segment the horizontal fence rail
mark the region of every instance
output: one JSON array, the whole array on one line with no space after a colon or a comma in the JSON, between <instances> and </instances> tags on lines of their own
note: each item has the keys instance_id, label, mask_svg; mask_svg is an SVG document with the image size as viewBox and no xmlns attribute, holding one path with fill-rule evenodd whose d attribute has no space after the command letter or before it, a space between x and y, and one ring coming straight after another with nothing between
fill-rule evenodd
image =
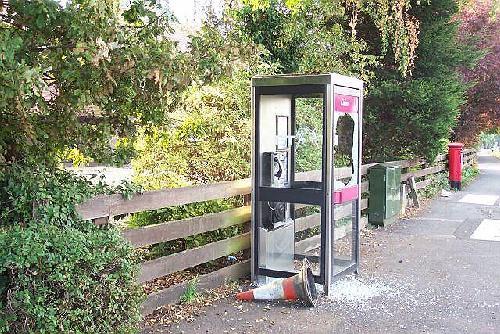
<instances>
[{"instance_id":1,"label":"horizontal fence rail","mask_svg":"<svg viewBox=\"0 0 500 334\"><path fill-rule=\"evenodd\" d=\"M115 216L165 208L194 203L251 194L251 179L233 181L179 188L150 191L134 195L129 201L118 194L97 196L77 206L77 210L84 220L93 220L95 224L103 224ZM135 247L143 247L189 237L233 226L246 226L245 231L249 230L248 225L251 219L251 206L247 205L217 213L206 214L202 216L170 221L148 226L123 230L122 235ZM235 236L143 262L138 282L143 283L233 254L250 249L250 231ZM387 164L402 167L401 183L415 177L417 189L425 188L434 181L434 176L447 170L447 155L438 155L432 164L420 159L387 162ZM202 289L214 288L229 280L233 280L247 276L250 271L249 259L197 277L198 287ZM149 294L142 306L142 314L149 314L162 305L178 302L187 285L186 281ZM295 232L301 232L320 226L320 213L313 213L295 220ZM361 189L362 195L361 210L368 208L369 189L366 177L369 168L376 164L364 164L361 169L362 178ZM320 243L319 234L296 242L296 252L303 253L318 247ZM476 150L466 149L463 153L463 166L472 166L476 161ZM310 171L297 174L296 180L321 180L321 171ZM351 216L351 206L338 206L333 213L336 220ZM335 168L335 178L339 180L351 177L351 168ZM347 236L349 225L334 228L335 239ZM363 217L360 223L364 227L367 223L367 218ZM294 207L298 210L308 206L298 204Z\"/></svg>"},{"instance_id":2,"label":"horizontal fence rail","mask_svg":"<svg viewBox=\"0 0 500 334\"><path fill-rule=\"evenodd\" d=\"M144 262L142 265L141 273L139 277L139 282L145 282L160 277L201 264L250 248L250 233L248 232L230 238L208 244L200 247L189 249L170 255Z\"/></svg>"},{"instance_id":3,"label":"horizontal fence rail","mask_svg":"<svg viewBox=\"0 0 500 334\"><path fill-rule=\"evenodd\" d=\"M209 214L202 216L167 222L123 231L123 236L132 243L133 246L140 247L187 237L244 223L250 221L251 217L251 210L250 206L244 206L238 208L232 209L222 212Z\"/></svg>"},{"instance_id":4,"label":"horizontal fence rail","mask_svg":"<svg viewBox=\"0 0 500 334\"><path fill-rule=\"evenodd\" d=\"M134 195L130 200L126 200L120 194L98 196L76 207L83 219L95 219L95 218L116 216L121 214L134 213L151 210L155 210L168 207L212 200L231 197L239 195L249 194L251 190L250 179L240 180L180 188L164 189L156 191L150 191L140 194Z\"/></svg>"}]
</instances>

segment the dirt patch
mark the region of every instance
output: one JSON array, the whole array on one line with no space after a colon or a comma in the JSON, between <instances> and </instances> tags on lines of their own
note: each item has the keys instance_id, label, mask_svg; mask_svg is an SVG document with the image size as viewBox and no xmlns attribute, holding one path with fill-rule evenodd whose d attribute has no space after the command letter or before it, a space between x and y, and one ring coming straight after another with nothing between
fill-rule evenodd
<instances>
[{"instance_id":1,"label":"dirt patch","mask_svg":"<svg viewBox=\"0 0 500 334\"><path fill-rule=\"evenodd\" d=\"M173 304L166 305L158 309L151 314L146 316L142 324L141 329L143 334L148 333L161 332L161 327L169 327L173 324L183 321L191 322L201 315L206 312L207 308L213 305L215 301L235 295L239 290L240 284L248 284L248 281L243 281L241 282L234 282L202 293L191 302L187 303Z\"/></svg>"}]
</instances>

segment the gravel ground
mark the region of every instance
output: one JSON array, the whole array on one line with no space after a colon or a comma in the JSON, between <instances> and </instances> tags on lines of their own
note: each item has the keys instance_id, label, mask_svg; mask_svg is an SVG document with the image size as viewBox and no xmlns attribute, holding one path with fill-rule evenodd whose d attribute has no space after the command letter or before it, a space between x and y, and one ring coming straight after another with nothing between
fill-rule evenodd
<instances>
[{"instance_id":1,"label":"gravel ground","mask_svg":"<svg viewBox=\"0 0 500 334\"><path fill-rule=\"evenodd\" d=\"M415 217L398 222L388 228L366 231L363 235L361 273L357 276L348 276L336 282L330 298L321 297L316 308L309 308L287 302L238 302L232 296L223 298L203 308L187 320L167 325L158 324L144 328L142 333L380 333L500 333L500 242L473 240L470 236L483 219L500 220L500 201L491 206L459 203L464 194L500 194L500 161L490 157L480 157L482 169L479 178L466 190L433 201Z\"/></svg>"}]
</instances>

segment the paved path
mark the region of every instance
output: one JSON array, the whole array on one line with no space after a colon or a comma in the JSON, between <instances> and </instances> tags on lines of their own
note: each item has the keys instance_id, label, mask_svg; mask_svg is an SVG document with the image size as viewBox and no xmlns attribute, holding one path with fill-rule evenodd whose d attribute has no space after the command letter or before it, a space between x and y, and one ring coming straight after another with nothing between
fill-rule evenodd
<instances>
[{"instance_id":1,"label":"paved path","mask_svg":"<svg viewBox=\"0 0 500 334\"><path fill-rule=\"evenodd\" d=\"M480 177L464 191L455 193L450 197L435 200L415 218L401 221L385 229L379 229L364 234L362 252L362 273L357 277L348 277L336 283L336 296L330 300L322 299L319 306L313 309L294 306L286 303L240 303L231 298L219 301L190 323L184 322L168 328L155 328L144 332L178 333L421 333L500 333L500 228L500 164L500 160L482 155L480 159Z\"/></svg>"}]
</instances>

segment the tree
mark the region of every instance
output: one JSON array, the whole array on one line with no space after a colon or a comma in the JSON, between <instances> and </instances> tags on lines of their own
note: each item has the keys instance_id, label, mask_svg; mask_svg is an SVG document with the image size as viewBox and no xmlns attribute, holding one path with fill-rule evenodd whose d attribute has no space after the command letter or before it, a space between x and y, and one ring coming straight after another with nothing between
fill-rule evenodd
<instances>
[{"instance_id":1,"label":"tree","mask_svg":"<svg viewBox=\"0 0 500 334\"><path fill-rule=\"evenodd\" d=\"M349 0L243 0L241 4L237 4L233 9L245 33L252 37L255 42L263 45L271 52L268 61L277 62L285 74L298 71L307 73L324 72L329 69L346 74L355 73L365 80L369 79L370 68L377 64L379 56L389 56L401 74L405 76L410 73L415 57L415 50L418 43L418 21L410 14L411 0L388 1L384 0L365 1ZM367 39L358 35L358 28L370 25L371 36ZM378 41L368 49L367 41Z\"/></svg>"},{"instance_id":2,"label":"tree","mask_svg":"<svg viewBox=\"0 0 500 334\"><path fill-rule=\"evenodd\" d=\"M461 108L465 103L467 86L461 79L458 73L459 68L473 65L480 54L458 41L458 23L452 19L459 9L455 0L433 0L429 5L412 8L411 14L417 18L420 23L419 45L416 50L417 57L412 77L403 78L387 63L377 73L377 80L372 84L372 88L366 101L366 107L364 148L367 160L382 160L423 156L431 160L444 149L451 135Z\"/></svg>"},{"instance_id":3,"label":"tree","mask_svg":"<svg viewBox=\"0 0 500 334\"><path fill-rule=\"evenodd\" d=\"M470 45L486 53L485 57L481 59L475 68L462 68L461 72L464 80L474 84L467 93L468 97L468 104L464 106L458 123L454 139L469 144L477 143L481 132L500 128L500 22L498 18L499 5L497 1L489 0L472 0L466 2L458 16L460 23L460 38L462 42Z\"/></svg>"},{"instance_id":4,"label":"tree","mask_svg":"<svg viewBox=\"0 0 500 334\"><path fill-rule=\"evenodd\" d=\"M182 56L176 51L174 43L169 38L171 16L151 1L135 0L127 10L121 9L119 1L92 1L82 0L72 1L63 6L58 1L46 0L33 2L14 0L0 2L0 79L3 83L0 89L0 124L0 162L33 160L40 161L53 160L56 154L67 147L78 147L89 155L102 156L109 155L109 139L113 136L122 136L131 134L137 126L159 122L165 119L165 113L175 101L175 90L189 80L187 72L180 69L184 64Z\"/></svg>"},{"instance_id":5,"label":"tree","mask_svg":"<svg viewBox=\"0 0 500 334\"><path fill-rule=\"evenodd\" d=\"M450 136L461 106L466 102L464 94L466 87L457 74L458 68L472 65L477 56L470 48L457 42L457 23L452 20L459 7L454 0L437 0L421 4L410 1L387 1L383 0L367 1L324 1L320 0L286 1L243 1L236 12L244 33L254 37L254 42L263 44L269 51L269 60L280 63L282 71L307 73L334 72L357 76L365 81L368 94L365 105L365 119L364 153L367 160L380 160L420 156L425 156L431 159L442 150Z\"/></svg>"},{"instance_id":6,"label":"tree","mask_svg":"<svg viewBox=\"0 0 500 334\"><path fill-rule=\"evenodd\" d=\"M249 176L251 143L250 77L256 74L274 73L277 67L262 61L263 49L244 36L240 34L231 17L219 19L211 17L200 30L191 37L187 56L191 64L193 82L179 96L179 101L172 114L176 121L163 126L144 128L135 145L138 153L132 162L135 173L135 181L147 189L156 189L238 179Z\"/></svg>"}]
</instances>

